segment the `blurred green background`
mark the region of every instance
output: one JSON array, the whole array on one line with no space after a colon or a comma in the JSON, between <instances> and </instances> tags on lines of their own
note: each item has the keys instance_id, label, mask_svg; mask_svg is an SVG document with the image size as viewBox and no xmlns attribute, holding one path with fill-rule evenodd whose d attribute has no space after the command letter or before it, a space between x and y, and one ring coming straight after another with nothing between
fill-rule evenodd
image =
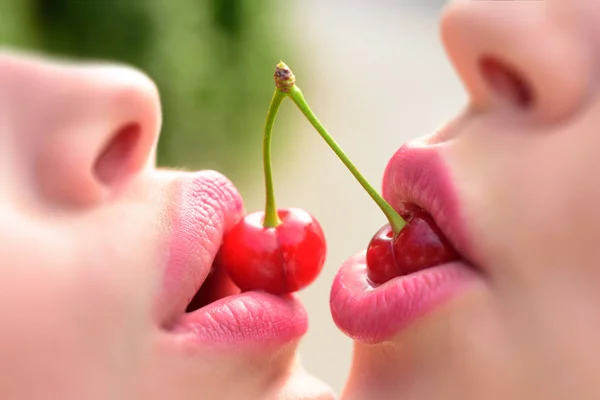
<instances>
[{"instance_id":1,"label":"blurred green background","mask_svg":"<svg viewBox=\"0 0 600 400\"><path fill-rule=\"evenodd\" d=\"M248 175L261 168L260 150L263 125L273 89L272 73L275 65L284 55L293 53L285 37L276 26L279 2L271 0L253 2L245 0L180 0L158 1L132 0L0 0L0 44L21 49L29 49L76 59L117 61L135 66L149 75L159 88L163 110L163 128L159 144L158 161L160 165L190 169L210 168L222 171L242 187ZM284 142L278 139L273 146L279 146Z\"/></svg>"}]
</instances>

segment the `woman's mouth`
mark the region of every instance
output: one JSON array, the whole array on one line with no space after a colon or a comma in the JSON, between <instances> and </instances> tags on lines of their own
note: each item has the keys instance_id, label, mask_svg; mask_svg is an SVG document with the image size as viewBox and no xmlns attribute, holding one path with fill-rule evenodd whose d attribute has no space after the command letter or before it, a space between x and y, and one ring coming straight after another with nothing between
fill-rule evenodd
<instances>
[{"instance_id":1,"label":"woman's mouth","mask_svg":"<svg viewBox=\"0 0 600 400\"><path fill-rule=\"evenodd\" d=\"M469 261L471 249L461 215L458 199L447 169L435 147L415 147L403 146L392 158L385 173L383 196L399 213L404 214L415 208L422 209L431 216L442 239L450 244L458 256L455 260L441 264L424 266L392 279L380 285L369 280L365 251L346 261L335 278L331 292L330 305L333 318L337 326L350 337L357 341L372 344L388 340L419 319L462 292L472 284L481 281L482 272Z\"/></svg>"},{"instance_id":2,"label":"woman's mouth","mask_svg":"<svg viewBox=\"0 0 600 400\"><path fill-rule=\"evenodd\" d=\"M244 348L258 350L274 349L299 338L305 334L308 326L306 310L294 295L277 296L262 292L250 291L242 293L229 278L224 269L215 260L224 230L229 223L223 219L224 209L241 216L241 199L237 196L222 195L219 185L209 184L217 190L207 190L207 177L201 173L189 179L179 181L176 188L179 205L174 214L173 229L170 241L170 255L165 276L165 298L169 306L162 305L163 326L167 331L182 337L193 346L207 346L214 348L219 345L233 346L238 349ZM213 205L215 209L207 210L207 203Z\"/></svg>"},{"instance_id":3,"label":"woman's mouth","mask_svg":"<svg viewBox=\"0 0 600 400\"><path fill-rule=\"evenodd\" d=\"M213 268L172 330L176 332L191 334L194 339L211 345L222 344L228 345L278 347L299 338L305 334L308 326L306 311L295 295L278 296L263 292L251 291L243 292L231 281L222 267L213 263Z\"/></svg>"}]
</instances>

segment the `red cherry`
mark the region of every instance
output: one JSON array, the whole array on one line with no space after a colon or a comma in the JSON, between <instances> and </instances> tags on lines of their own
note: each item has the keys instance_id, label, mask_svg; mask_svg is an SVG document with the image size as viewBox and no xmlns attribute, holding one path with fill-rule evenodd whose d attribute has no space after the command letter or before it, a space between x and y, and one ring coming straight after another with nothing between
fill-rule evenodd
<instances>
[{"instance_id":1,"label":"red cherry","mask_svg":"<svg viewBox=\"0 0 600 400\"><path fill-rule=\"evenodd\" d=\"M261 290L275 294L281 294L298 291L313 282L323 268L326 254L326 241L320 224L307 212L297 208L277 209L278 215L282 222L275 228L264 228L264 212L255 212L247 215L230 231L225 236L219 254L219 261L226 269L231 279L242 291Z\"/></svg>"},{"instance_id":2,"label":"red cherry","mask_svg":"<svg viewBox=\"0 0 600 400\"><path fill-rule=\"evenodd\" d=\"M459 255L449 243L430 215L420 208L415 206L410 209L406 216L403 216L407 223L395 239L389 223L385 225L374 235L367 249L367 270L369 279L375 283L382 284L398 276L405 275L458 259Z\"/></svg>"}]
</instances>

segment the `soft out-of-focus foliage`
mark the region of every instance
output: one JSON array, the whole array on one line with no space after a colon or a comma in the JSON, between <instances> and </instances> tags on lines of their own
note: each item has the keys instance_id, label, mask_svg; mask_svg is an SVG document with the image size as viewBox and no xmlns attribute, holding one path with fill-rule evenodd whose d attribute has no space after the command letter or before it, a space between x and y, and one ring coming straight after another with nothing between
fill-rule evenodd
<instances>
[{"instance_id":1,"label":"soft out-of-focus foliage","mask_svg":"<svg viewBox=\"0 0 600 400\"><path fill-rule=\"evenodd\" d=\"M159 147L159 164L187 168L215 168L230 171L245 167L245 152L252 151L252 164L260 169L260 161L253 156L260 151L262 127L273 89L272 76L273 67L279 60L282 45L280 36L274 33L276 1L220 0L0 0L0 44L84 60L106 60L128 63L145 71L159 86L163 108L163 132Z\"/></svg>"}]
</instances>

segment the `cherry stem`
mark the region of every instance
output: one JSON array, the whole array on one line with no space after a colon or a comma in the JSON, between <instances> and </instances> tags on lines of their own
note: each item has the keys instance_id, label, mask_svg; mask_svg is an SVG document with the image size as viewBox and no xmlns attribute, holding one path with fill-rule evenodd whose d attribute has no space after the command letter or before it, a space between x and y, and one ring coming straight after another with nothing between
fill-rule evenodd
<instances>
[{"instance_id":1,"label":"cherry stem","mask_svg":"<svg viewBox=\"0 0 600 400\"><path fill-rule=\"evenodd\" d=\"M264 131L263 144L263 161L265 180L266 195L265 214L263 224L264 228L273 228L278 226L282 222L278 215L275 200L271 161L271 139L273 127L277 113L283 101L286 97L285 93L278 89L276 89L272 98L267 117Z\"/></svg>"},{"instance_id":2,"label":"cherry stem","mask_svg":"<svg viewBox=\"0 0 600 400\"><path fill-rule=\"evenodd\" d=\"M295 84L295 78L293 73L285 63L280 62L277 67L274 77L278 91L290 97L295 104L347 168L379 207L386 217L390 225L395 237L407 223L391 206L369 183L359 171L341 148L326 130L322 124L311 110L301 91Z\"/></svg>"}]
</instances>

